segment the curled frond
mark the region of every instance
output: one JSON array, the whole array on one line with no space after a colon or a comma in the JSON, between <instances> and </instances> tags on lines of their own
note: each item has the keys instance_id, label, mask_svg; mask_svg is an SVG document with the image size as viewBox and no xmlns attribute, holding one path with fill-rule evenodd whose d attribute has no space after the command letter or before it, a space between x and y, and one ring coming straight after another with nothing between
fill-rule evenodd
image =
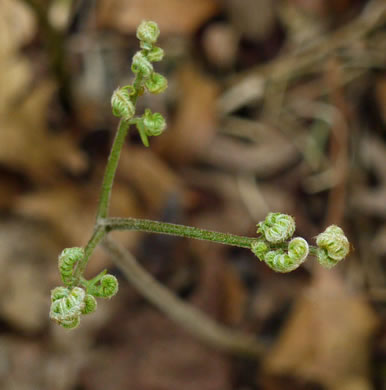
<instances>
[{"instance_id":1,"label":"curled frond","mask_svg":"<svg viewBox=\"0 0 386 390\"><path fill-rule=\"evenodd\" d=\"M147 59L152 62L158 62L162 60L164 56L164 51L162 48L155 46L153 46L147 53Z\"/></svg>"},{"instance_id":2,"label":"curled frond","mask_svg":"<svg viewBox=\"0 0 386 390\"><path fill-rule=\"evenodd\" d=\"M156 72L153 72L149 78L145 81L145 86L148 90L150 93L157 94L164 92L168 85L167 79L162 75Z\"/></svg>"},{"instance_id":3,"label":"curled frond","mask_svg":"<svg viewBox=\"0 0 386 390\"><path fill-rule=\"evenodd\" d=\"M145 54L140 51L133 56L133 57L131 69L132 69L133 73L138 74L140 73L144 78L149 78L153 71L153 66L149 60L147 58Z\"/></svg>"},{"instance_id":4,"label":"curled frond","mask_svg":"<svg viewBox=\"0 0 386 390\"><path fill-rule=\"evenodd\" d=\"M292 269L288 270L288 264L291 260L287 254L282 250L280 249L276 249L278 250L272 250L266 253L265 257L264 255L264 260L267 265L272 269L277 272L288 272L292 270Z\"/></svg>"},{"instance_id":5,"label":"curled frond","mask_svg":"<svg viewBox=\"0 0 386 390\"><path fill-rule=\"evenodd\" d=\"M131 99L131 90L128 86L124 88L117 88L114 92L112 96L111 101L112 111L114 116L124 118L122 119L129 120L134 116L135 112L135 107Z\"/></svg>"},{"instance_id":6,"label":"curled frond","mask_svg":"<svg viewBox=\"0 0 386 390\"><path fill-rule=\"evenodd\" d=\"M52 290L51 291L51 302L53 302L59 299L61 299L69 295L69 289L61 286L62 287L57 287Z\"/></svg>"},{"instance_id":7,"label":"curled frond","mask_svg":"<svg viewBox=\"0 0 386 390\"><path fill-rule=\"evenodd\" d=\"M143 120L144 130L147 136L157 136L159 135L165 130L166 126L166 122L162 115L159 113L152 113L150 109L146 109L144 114L143 116Z\"/></svg>"},{"instance_id":8,"label":"curled frond","mask_svg":"<svg viewBox=\"0 0 386 390\"><path fill-rule=\"evenodd\" d=\"M56 321L57 323L66 328L72 328L76 327L79 323L81 314L84 309L85 305L84 298L85 300L85 291L79 287L75 287L71 290L66 288L59 287L52 291L52 300L50 312L50 318Z\"/></svg>"},{"instance_id":9,"label":"curled frond","mask_svg":"<svg viewBox=\"0 0 386 390\"><path fill-rule=\"evenodd\" d=\"M257 240L253 242L251 246L251 250L254 254L257 257L262 261L264 261L264 257L266 254L270 249L270 248L264 240Z\"/></svg>"},{"instance_id":10,"label":"curled frond","mask_svg":"<svg viewBox=\"0 0 386 390\"><path fill-rule=\"evenodd\" d=\"M288 249L288 256L300 265L301 263L305 261L309 253L309 246L307 242L304 238L300 237L295 237L289 242Z\"/></svg>"},{"instance_id":11,"label":"curled frond","mask_svg":"<svg viewBox=\"0 0 386 390\"><path fill-rule=\"evenodd\" d=\"M331 225L323 232L319 234L316 238L316 242L319 249L317 253L318 260L322 266L330 268L340 261L344 259L348 254L350 249L350 245L348 240L341 228L335 225Z\"/></svg>"},{"instance_id":12,"label":"curled frond","mask_svg":"<svg viewBox=\"0 0 386 390\"><path fill-rule=\"evenodd\" d=\"M84 307L82 311L82 314L89 314L95 311L97 307L97 302L93 295L87 293L84 299Z\"/></svg>"},{"instance_id":13,"label":"curled frond","mask_svg":"<svg viewBox=\"0 0 386 390\"><path fill-rule=\"evenodd\" d=\"M156 23L152 21L142 21L140 25L138 26L136 34L138 39L145 42L149 44L153 44L156 43L160 33L157 23Z\"/></svg>"},{"instance_id":14,"label":"curled frond","mask_svg":"<svg viewBox=\"0 0 386 390\"><path fill-rule=\"evenodd\" d=\"M72 285L74 270L76 265L84 256L84 249L80 247L75 247L71 248L67 248L63 250L58 259L58 265L61 277L64 284L68 286Z\"/></svg>"},{"instance_id":15,"label":"curled frond","mask_svg":"<svg viewBox=\"0 0 386 390\"><path fill-rule=\"evenodd\" d=\"M100 285L100 296L104 298L110 298L117 294L118 290L118 281L116 277L110 274L107 274L101 278Z\"/></svg>"},{"instance_id":16,"label":"curled frond","mask_svg":"<svg viewBox=\"0 0 386 390\"><path fill-rule=\"evenodd\" d=\"M265 220L257 225L257 232L262 234L268 242L273 243L280 243L285 241L292 237L294 233L295 229L295 222L292 216L286 214L278 213L269 213Z\"/></svg>"}]
</instances>

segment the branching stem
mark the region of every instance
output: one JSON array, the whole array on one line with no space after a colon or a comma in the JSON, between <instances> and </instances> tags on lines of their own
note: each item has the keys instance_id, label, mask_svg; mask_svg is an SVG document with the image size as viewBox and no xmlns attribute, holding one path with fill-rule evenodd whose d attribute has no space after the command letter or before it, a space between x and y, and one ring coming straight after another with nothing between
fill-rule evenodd
<instances>
[{"instance_id":1,"label":"branching stem","mask_svg":"<svg viewBox=\"0 0 386 390\"><path fill-rule=\"evenodd\" d=\"M78 264L75 270L74 275L74 284L77 285L80 281L86 268L89 259L97 245L102 241L106 234L106 231L104 227L98 224L96 224L93 234L85 248L84 253L85 253L83 258Z\"/></svg>"},{"instance_id":2,"label":"branching stem","mask_svg":"<svg viewBox=\"0 0 386 390\"><path fill-rule=\"evenodd\" d=\"M113 256L115 262L123 272L127 278L135 288L153 304L169 317L182 327L188 330L197 337L208 344L230 353L255 358L259 358L265 349L253 335L231 329L216 322L189 304L184 302L173 294L156 280L145 270L141 266L129 252L110 239L106 239L103 243L104 248Z\"/></svg>"},{"instance_id":3,"label":"branching stem","mask_svg":"<svg viewBox=\"0 0 386 390\"><path fill-rule=\"evenodd\" d=\"M104 226L107 232L115 230L134 230L155 233L166 234L183 237L204 240L234 246L246 248L250 249L252 242L256 240L256 237L249 237L236 235L228 233L222 233L194 227L175 224L163 222L144 219L128 218L106 218L100 220L99 223Z\"/></svg>"}]
</instances>

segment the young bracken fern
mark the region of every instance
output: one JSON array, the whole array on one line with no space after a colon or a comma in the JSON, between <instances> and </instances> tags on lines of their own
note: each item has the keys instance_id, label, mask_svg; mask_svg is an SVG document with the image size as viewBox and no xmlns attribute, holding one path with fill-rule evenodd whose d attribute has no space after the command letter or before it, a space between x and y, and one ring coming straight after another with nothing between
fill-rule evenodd
<instances>
[{"instance_id":1,"label":"young bracken fern","mask_svg":"<svg viewBox=\"0 0 386 390\"><path fill-rule=\"evenodd\" d=\"M51 302L50 317L64 328L74 328L79 325L81 316L89 314L96 310L97 304L96 298L111 298L118 292L118 280L105 270L90 280L85 279L83 275L89 259L96 247L111 230L136 230L205 240L250 249L259 260L264 262L274 271L284 273L295 270L311 255L315 256L323 267L330 268L346 257L349 251L349 243L342 229L334 224L316 237L316 246L310 246L303 237L293 237L296 226L293 216L280 213L269 213L265 220L257 224L257 237L247 237L224 233L210 231L193 227L148 220L131 218L108 218L108 213L111 191L120 155L129 127L135 125L145 146L149 147L149 137L160 136L166 127L166 121L160 113L153 113L149 108L140 116L135 116L137 99L146 92L157 94L163 92L167 87L167 81L165 77L154 71L153 63L162 60L165 52L156 43L160 32L156 23L151 21L143 21L137 29L137 34L141 49L133 57L131 69L135 76L133 83L119 88L114 91L111 101L113 114L120 118L118 128L109 157L102 186L95 225L93 234L85 248L76 247L64 249L59 257L58 264L63 286L54 288L51 292Z\"/></svg>"}]
</instances>

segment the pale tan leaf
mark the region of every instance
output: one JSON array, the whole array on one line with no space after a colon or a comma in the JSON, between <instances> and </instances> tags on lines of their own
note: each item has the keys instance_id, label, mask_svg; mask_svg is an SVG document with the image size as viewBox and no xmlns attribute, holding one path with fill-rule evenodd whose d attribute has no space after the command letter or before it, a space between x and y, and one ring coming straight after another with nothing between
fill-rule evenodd
<instances>
[{"instance_id":1,"label":"pale tan leaf","mask_svg":"<svg viewBox=\"0 0 386 390\"><path fill-rule=\"evenodd\" d=\"M209 19L215 14L218 9L218 2L215 0L197 0L193 1L177 0L133 0L129 1L115 0L105 0L99 5L97 16L100 25L104 27L116 28L125 33L134 33L139 23L143 20L152 20L157 22L163 34L173 33L182 34L189 34L195 31L204 21Z\"/></svg>"},{"instance_id":2,"label":"pale tan leaf","mask_svg":"<svg viewBox=\"0 0 386 390\"><path fill-rule=\"evenodd\" d=\"M299 298L289 319L276 345L269 354L264 367L269 373L277 375L291 375L321 383L329 389L336 389L338 385L358 377L363 382L368 382L369 368L369 341L375 330L377 323L375 315L362 296L348 290L336 273L323 270L317 274L312 284Z\"/></svg>"}]
</instances>

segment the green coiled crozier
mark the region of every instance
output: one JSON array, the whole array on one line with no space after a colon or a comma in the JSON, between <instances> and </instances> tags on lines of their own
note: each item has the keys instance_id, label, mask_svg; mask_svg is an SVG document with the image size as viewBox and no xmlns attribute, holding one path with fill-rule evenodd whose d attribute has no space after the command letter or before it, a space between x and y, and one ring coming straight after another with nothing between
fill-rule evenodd
<instances>
[{"instance_id":1,"label":"green coiled crozier","mask_svg":"<svg viewBox=\"0 0 386 390\"><path fill-rule=\"evenodd\" d=\"M88 314L92 313L96 310L97 306L97 302L93 295L89 294L86 294L84 300L84 307L82 311L82 314Z\"/></svg>"},{"instance_id":2,"label":"green coiled crozier","mask_svg":"<svg viewBox=\"0 0 386 390\"><path fill-rule=\"evenodd\" d=\"M327 268L331 268L346 257L348 254L350 249L350 245L348 240L341 228L335 225L331 225L323 232L319 234L316 238L316 242L318 247L317 252L317 258L319 262L323 267Z\"/></svg>"},{"instance_id":3,"label":"green coiled crozier","mask_svg":"<svg viewBox=\"0 0 386 390\"><path fill-rule=\"evenodd\" d=\"M300 264L305 261L309 253L309 246L307 242L304 238L300 237L295 237L289 242L288 247L288 256L292 259L293 259Z\"/></svg>"},{"instance_id":4,"label":"green coiled crozier","mask_svg":"<svg viewBox=\"0 0 386 390\"><path fill-rule=\"evenodd\" d=\"M150 109L146 109L144 114L142 118L143 119L143 123L145 134L148 136L157 136L161 134L165 130L166 126L166 122L162 115L159 113L152 113Z\"/></svg>"},{"instance_id":5,"label":"green coiled crozier","mask_svg":"<svg viewBox=\"0 0 386 390\"><path fill-rule=\"evenodd\" d=\"M118 293L118 281L116 277L110 274L107 274L102 277L100 281L100 286L98 292L100 297L105 298L111 298Z\"/></svg>"},{"instance_id":6,"label":"green coiled crozier","mask_svg":"<svg viewBox=\"0 0 386 390\"><path fill-rule=\"evenodd\" d=\"M278 213L269 213L265 220L257 225L257 232L262 234L267 241L274 244L283 242L291 238L294 233L296 225L294 220L292 216L286 214Z\"/></svg>"},{"instance_id":7,"label":"green coiled crozier","mask_svg":"<svg viewBox=\"0 0 386 390\"><path fill-rule=\"evenodd\" d=\"M264 261L264 258L266 254L270 249L270 247L267 242L266 242L262 239L258 239L251 244L251 250L254 254L256 256L262 261Z\"/></svg>"},{"instance_id":8,"label":"green coiled crozier","mask_svg":"<svg viewBox=\"0 0 386 390\"><path fill-rule=\"evenodd\" d=\"M168 85L167 79L162 75L154 71L152 62L156 62L161 61L164 55L163 49L155 45L159 35L159 28L155 22L143 21L137 29L137 36L140 41L141 50L133 56L131 68L136 77L132 85L128 85L118 89L113 93L111 101L112 109L114 115L123 119L131 124L135 124L137 128L143 144L148 147L149 145L148 136L159 136L166 127L166 122L160 113L156 113L152 114L150 110L146 110L142 117L134 117L136 109L135 105L138 97L142 95L145 89L153 94L158 94L164 92Z\"/></svg>"},{"instance_id":9,"label":"green coiled crozier","mask_svg":"<svg viewBox=\"0 0 386 390\"><path fill-rule=\"evenodd\" d=\"M141 51L138 51L133 57L131 70L136 74L141 73L142 76L146 78L150 76L152 74L153 70L153 66L150 61L145 54Z\"/></svg>"},{"instance_id":10,"label":"green coiled crozier","mask_svg":"<svg viewBox=\"0 0 386 390\"><path fill-rule=\"evenodd\" d=\"M158 62L162 60L164 56L164 51L162 48L155 46L154 46L149 50L147 51L146 55L148 60L152 62Z\"/></svg>"},{"instance_id":11,"label":"green coiled crozier","mask_svg":"<svg viewBox=\"0 0 386 390\"><path fill-rule=\"evenodd\" d=\"M272 269L277 272L289 272L288 268L290 260L288 256L282 249L275 249L277 250L272 250L266 253L264 257L264 262Z\"/></svg>"},{"instance_id":12,"label":"green coiled crozier","mask_svg":"<svg viewBox=\"0 0 386 390\"><path fill-rule=\"evenodd\" d=\"M265 220L259 223L257 232L263 235L251 243L251 250L260 260L265 262L270 268L277 272L291 272L300 266L306 259L309 253L309 246L306 240L301 237L296 237L287 242L292 236L295 230L295 223L294 218L286 214L278 213L269 213Z\"/></svg>"},{"instance_id":13,"label":"green coiled crozier","mask_svg":"<svg viewBox=\"0 0 386 390\"><path fill-rule=\"evenodd\" d=\"M138 39L151 45L153 45L157 40L159 36L160 32L160 31L156 22L151 21L142 21L138 27L137 30L136 34Z\"/></svg>"},{"instance_id":14,"label":"green coiled crozier","mask_svg":"<svg viewBox=\"0 0 386 390\"><path fill-rule=\"evenodd\" d=\"M56 321L60 325L65 328L74 328L78 326L80 322L80 316L85 307L85 298L86 294L83 288L77 287L70 289L62 287L58 287L51 291L51 301L50 318Z\"/></svg>"},{"instance_id":15,"label":"green coiled crozier","mask_svg":"<svg viewBox=\"0 0 386 390\"><path fill-rule=\"evenodd\" d=\"M84 257L84 249L80 247L74 247L70 248L67 248L63 250L59 256L58 260L58 264L59 270L63 283L67 286L71 286L73 282L73 276L76 264Z\"/></svg>"},{"instance_id":16,"label":"green coiled crozier","mask_svg":"<svg viewBox=\"0 0 386 390\"><path fill-rule=\"evenodd\" d=\"M296 237L289 242L288 247L288 251L281 249L277 249L269 251L265 254L263 259L268 266L272 269L277 272L285 273L290 272L296 269L305 261L307 257L309 252L309 248L308 244L306 240L300 237Z\"/></svg>"},{"instance_id":17,"label":"green coiled crozier","mask_svg":"<svg viewBox=\"0 0 386 390\"><path fill-rule=\"evenodd\" d=\"M153 72L150 76L145 82L145 86L150 93L154 94L158 94L164 92L168 85L167 79L163 76L157 72Z\"/></svg>"},{"instance_id":18,"label":"green coiled crozier","mask_svg":"<svg viewBox=\"0 0 386 390\"><path fill-rule=\"evenodd\" d=\"M124 118L122 119L129 120L134 116L135 112L135 107L131 99L132 90L132 86L127 86L122 88L117 88L113 93L111 100L112 111L114 116Z\"/></svg>"}]
</instances>

